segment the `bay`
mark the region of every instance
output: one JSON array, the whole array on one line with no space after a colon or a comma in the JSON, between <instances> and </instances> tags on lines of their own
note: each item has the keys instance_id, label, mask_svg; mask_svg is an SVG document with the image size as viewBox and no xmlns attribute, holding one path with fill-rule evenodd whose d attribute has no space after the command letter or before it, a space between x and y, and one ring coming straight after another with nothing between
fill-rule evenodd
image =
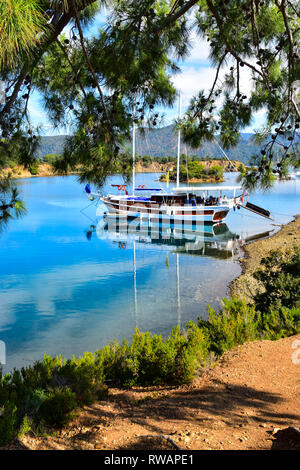
<instances>
[{"instance_id":1,"label":"bay","mask_svg":"<svg viewBox=\"0 0 300 470\"><path fill-rule=\"evenodd\" d=\"M181 242L169 230L151 237L144 229L132 236L119 230L115 233L103 229L100 217L96 218L95 206L90 205L76 176L22 179L17 182L27 206L28 214L21 219L14 221L0 234L0 340L6 344L6 370L27 365L47 354L68 357L95 350L116 338L120 340L131 337L135 328L165 335L178 323L183 327L187 321L207 316L207 303L217 309L221 299L226 295L230 281L240 274L241 270L238 260L242 254L241 247L247 240L260 235L264 236L277 230L280 224L289 222L293 215L300 212L300 184L296 181L277 182L271 191L254 193L249 200L271 211L275 221L268 221L242 209L229 214L220 233L216 235L206 234L196 245L193 235L187 234ZM136 174L136 185L159 186L156 174ZM104 190L117 191L109 185L122 182L118 175L109 180ZM236 174L226 174L225 185L235 184Z\"/></svg>"}]
</instances>

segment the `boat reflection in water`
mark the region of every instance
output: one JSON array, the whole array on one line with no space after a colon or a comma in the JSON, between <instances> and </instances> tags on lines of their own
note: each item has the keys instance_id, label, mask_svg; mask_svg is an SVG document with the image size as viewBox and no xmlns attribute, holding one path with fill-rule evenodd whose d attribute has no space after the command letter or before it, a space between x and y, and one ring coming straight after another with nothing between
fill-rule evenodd
<instances>
[{"instance_id":1,"label":"boat reflection in water","mask_svg":"<svg viewBox=\"0 0 300 470\"><path fill-rule=\"evenodd\" d=\"M176 278L176 295L170 299L175 301L176 307L172 312L177 312L177 323L181 328L187 319L186 304L191 298L195 298L195 289L188 290L194 273L192 269L193 265L188 263L197 256L214 258L215 261L233 259L239 251L239 247L248 240L239 238L240 236L230 231L225 223L214 224L206 224L202 223L192 224L183 223L174 225L168 221L154 223L153 220L138 218L129 218L125 216L107 214L99 219L97 226L91 226L86 235L89 240L96 235L100 239L105 239L117 244L119 248L132 250L133 258L133 276L132 280L133 286L133 313L136 327L144 327L142 321L144 308L141 301L142 291L138 291L137 285L138 275L137 264L138 258L136 248L146 252L148 250L153 252L153 247L158 251L165 251L166 255L165 264L169 269L169 252L176 256L175 274ZM207 263L204 263L204 270L208 275ZM191 255L183 261L182 255ZM167 299L169 294L165 293ZM217 261L216 266L220 266ZM172 276L170 271L170 280ZM199 265L201 270L201 262Z\"/></svg>"},{"instance_id":2,"label":"boat reflection in water","mask_svg":"<svg viewBox=\"0 0 300 470\"><path fill-rule=\"evenodd\" d=\"M119 244L119 248L126 248L127 244L132 241L145 245L145 249L150 245L159 245L161 249L169 250L171 247L176 252L185 254L202 255L216 257L227 258L233 256L240 245L239 236L231 232L225 223L215 224L206 224L202 223L195 225L183 223L178 226L171 223L155 222L143 219L137 218L132 219L125 216L112 215L108 214L103 217L98 223L97 227L92 226L87 233L88 238L92 237L92 232L95 231L99 239L109 239Z\"/></svg>"}]
</instances>

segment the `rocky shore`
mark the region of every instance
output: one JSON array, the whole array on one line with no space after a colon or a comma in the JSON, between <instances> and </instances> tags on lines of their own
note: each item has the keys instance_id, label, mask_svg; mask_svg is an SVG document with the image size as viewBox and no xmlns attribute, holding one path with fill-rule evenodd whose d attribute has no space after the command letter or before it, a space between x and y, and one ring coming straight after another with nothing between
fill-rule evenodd
<instances>
[{"instance_id":1,"label":"rocky shore","mask_svg":"<svg viewBox=\"0 0 300 470\"><path fill-rule=\"evenodd\" d=\"M16 165L12 168L6 168L1 170L0 175L5 177L9 176L13 179L29 178L34 177L44 177L59 176L59 173L55 172L51 164L46 163L42 163L38 165L38 171L36 174L32 174L29 170L20 165ZM139 162L135 166L136 173L162 173L167 171L171 168L173 168L173 164L168 163L166 164L161 164L154 162L150 165L146 166ZM68 174L75 174L79 173L74 171Z\"/></svg>"},{"instance_id":2,"label":"rocky shore","mask_svg":"<svg viewBox=\"0 0 300 470\"><path fill-rule=\"evenodd\" d=\"M52 165L47 163L43 163L38 165L38 171L36 174L32 174L29 170L20 165L16 165L12 168L6 168L0 171L0 177L2 176L6 177L8 176L14 179L32 178L39 177L44 177L59 176L60 173L54 172ZM69 174L77 174L73 172Z\"/></svg>"},{"instance_id":3,"label":"rocky shore","mask_svg":"<svg viewBox=\"0 0 300 470\"><path fill-rule=\"evenodd\" d=\"M248 301L251 296L254 293L260 288L259 283L253 276L253 274L257 269L262 258L266 256L270 250L291 248L296 245L300 246L300 215L296 215L294 220L288 224L282 226L280 230L270 237L254 241L244 246L244 257L240 261L242 265L242 274L230 283L230 295L243 295Z\"/></svg>"}]
</instances>

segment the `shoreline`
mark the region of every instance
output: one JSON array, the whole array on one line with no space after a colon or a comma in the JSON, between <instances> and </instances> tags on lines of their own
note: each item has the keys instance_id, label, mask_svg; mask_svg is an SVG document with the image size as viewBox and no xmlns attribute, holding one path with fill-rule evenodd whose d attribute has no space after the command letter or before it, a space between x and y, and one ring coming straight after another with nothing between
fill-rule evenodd
<instances>
[{"instance_id":1,"label":"shoreline","mask_svg":"<svg viewBox=\"0 0 300 470\"><path fill-rule=\"evenodd\" d=\"M200 184L207 183L211 183L216 184L224 182L226 180L223 178L218 179L214 178L202 178L200 179L196 178L192 178L187 181L181 180L180 179L180 183L188 184L193 183ZM166 178L162 178L162 176L159 181L164 183L166 182ZM176 183L176 180L170 180L170 183Z\"/></svg>"},{"instance_id":2,"label":"shoreline","mask_svg":"<svg viewBox=\"0 0 300 470\"><path fill-rule=\"evenodd\" d=\"M243 253L243 257L238 259L242 269L241 274L230 282L228 288L228 295L233 296L243 296L248 301L253 293L259 290L259 282L253 277L253 273L258 269L261 259L267 256L271 250L275 250L281 248L287 249L300 244L300 214L295 214L293 220L288 223L281 226L281 228L265 238L250 241L242 247Z\"/></svg>"}]
</instances>

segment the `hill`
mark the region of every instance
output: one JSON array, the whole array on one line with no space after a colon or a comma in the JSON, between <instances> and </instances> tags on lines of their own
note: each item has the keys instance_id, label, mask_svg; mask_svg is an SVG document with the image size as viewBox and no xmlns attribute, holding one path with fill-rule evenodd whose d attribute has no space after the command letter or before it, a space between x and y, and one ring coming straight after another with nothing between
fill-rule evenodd
<instances>
[{"instance_id":1,"label":"hill","mask_svg":"<svg viewBox=\"0 0 300 470\"><path fill-rule=\"evenodd\" d=\"M154 157L177 156L177 136L173 125L151 130L147 129L144 134L140 131L137 132L136 145L137 153L142 156L146 155L150 155ZM237 160L246 164L249 164L252 155L258 152L260 148L252 142L253 134L247 134L245 133L241 135L239 145L225 152L231 160ZM40 158L47 154L61 154L67 135L59 135L57 136L47 136L41 137L41 142L36 155ZM206 142L198 149L194 149L183 143L181 148L183 153L202 158L209 156L216 159L224 157L221 151L214 142Z\"/></svg>"},{"instance_id":2,"label":"hill","mask_svg":"<svg viewBox=\"0 0 300 470\"><path fill-rule=\"evenodd\" d=\"M57 135L55 136L42 136L40 139L40 144L38 148L36 153L36 157L39 158L43 157L44 155L53 154L62 154L67 135Z\"/></svg>"},{"instance_id":3,"label":"hill","mask_svg":"<svg viewBox=\"0 0 300 470\"><path fill-rule=\"evenodd\" d=\"M137 133L136 149L138 154L143 155L149 154L152 156L157 156L162 157L167 155L172 156L177 156L177 135L173 125L172 125L158 129L146 130L144 136L139 130ZM236 160L249 165L251 156L259 152L259 147L252 142L253 134L244 133L241 136L239 144L236 147L226 151L227 156L232 160ZM217 159L225 157L214 142L204 142L199 149L195 149L182 142L181 145L181 152L192 156L196 156L200 158L204 158L208 156Z\"/></svg>"}]
</instances>

